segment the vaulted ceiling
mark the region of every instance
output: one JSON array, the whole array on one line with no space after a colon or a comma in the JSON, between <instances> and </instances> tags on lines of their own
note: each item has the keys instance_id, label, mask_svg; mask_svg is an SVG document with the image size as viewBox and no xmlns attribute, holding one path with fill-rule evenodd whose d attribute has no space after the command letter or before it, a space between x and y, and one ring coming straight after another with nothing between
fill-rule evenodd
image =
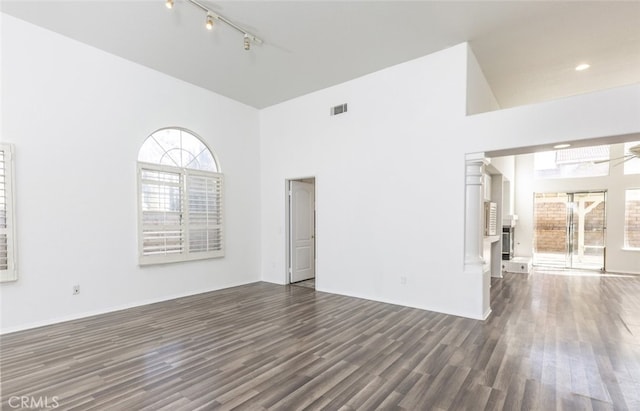
<instances>
[{"instance_id":1,"label":"vaulted ceiling","mask_svg":"<svg viewBox=\"0 0 640 411\"><path fill-rule=\"evenodd\" d=\"M176 0L173 10L166 9L163 0L127 1L39 1L9 1L1 2L3 12L255 107L262 108L467 41L473 49L501 107L509 107L640 82L640 1L634 1L512 1L508 2L476 1L221 1L200 0L202 4L244 27L265 41L244 51L242 34L220 23L209 32L204 28L206 13L183 0ZM583 61L592 67L579 73L573 68Z\"/></svg>"}]
</instances>

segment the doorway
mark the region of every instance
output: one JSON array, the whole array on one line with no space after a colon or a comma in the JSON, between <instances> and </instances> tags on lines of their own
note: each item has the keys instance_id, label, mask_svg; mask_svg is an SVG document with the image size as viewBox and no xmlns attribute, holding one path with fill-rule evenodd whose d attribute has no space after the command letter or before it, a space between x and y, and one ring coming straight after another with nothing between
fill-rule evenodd
<instances>
[{"instance_id":1,"label":"doorway","mask_svg":"<svg viewBox=\"0 0 640 411\"><path fill-rule=\"evenodd\" d=\"M596 192L550 193L534 193L534 242L533 263L537 266L576 269L598 270L605 271L606 194L605 190Z\"/></svg>"},{"instance_id":2,"label":"doorway","mask_svg":"<svg viewBox=\"0 0 640 411\"><path fill-rule=\"evenodd\" d=\"M289 283L308 287L315 288L316 266L316 239L315 196L315 178L306 178L302 179L287 180L287 274Z\"/></svg>"}]
</instances>

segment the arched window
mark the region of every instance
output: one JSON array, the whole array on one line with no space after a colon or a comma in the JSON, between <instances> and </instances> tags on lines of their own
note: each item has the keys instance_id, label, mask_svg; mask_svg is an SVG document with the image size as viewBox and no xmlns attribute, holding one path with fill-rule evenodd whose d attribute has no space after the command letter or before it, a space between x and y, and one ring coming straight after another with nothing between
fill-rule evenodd
<instances>
[{"instance_id":1,"label":"arched window","mask_svg":"<svg viewBox=\"0 0 640 411\"><path fill-rule=\"evenodd\" d=\"M146 139L138 152L138 179L139 263L144 265L220 257L224 256L223 231L223 177L213 154L202 140L188 130L176 128L165 128L155 132Z\"/></svg>"},{"instance_id":2,"label":"arched window","mask_svg":"<svg viewBox=\"0 0 640 411\"><path fill-rule=\"evenodd\" d=\"M214 172L219 172L218 167L212 153L204 143L196 136L187 130L175 128L165 128L155 132L147 138L140 149L137 161L180 168L184 168Z\"/></svg>"}]
</instances>

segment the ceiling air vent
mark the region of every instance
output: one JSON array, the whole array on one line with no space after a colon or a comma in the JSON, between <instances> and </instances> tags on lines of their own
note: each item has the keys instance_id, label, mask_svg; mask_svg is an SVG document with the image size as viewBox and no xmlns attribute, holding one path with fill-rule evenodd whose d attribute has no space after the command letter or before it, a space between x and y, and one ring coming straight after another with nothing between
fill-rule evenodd
<instances>
[{"instance_id":1,"label":"ceiling air vent","mask_svg":"<svg viewBox=\"0 0 640 411\"><path fill-rule=\"evenodd\" d=\"M338 105L330 108L330 115L336 115L341 114L347 112L347 103L343 103L345 104Z\"/></svg>"}]
</instances>

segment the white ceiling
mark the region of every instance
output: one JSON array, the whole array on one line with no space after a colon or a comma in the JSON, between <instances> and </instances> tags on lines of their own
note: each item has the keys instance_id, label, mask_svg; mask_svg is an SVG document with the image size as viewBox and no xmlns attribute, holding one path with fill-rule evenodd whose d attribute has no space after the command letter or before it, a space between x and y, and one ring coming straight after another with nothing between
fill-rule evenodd
<instances>
[{"instance_id":1,"label":"white ceiling","mask_svg":"<svg viewBox=\"0 0 640 411\"><path fill-rule=\"evenodd\" d=\"M255 107L262 108L464 42L469 41L501 107L509 107L640 82L640 1L563 2L559 1L305 1L200 1L263 39L265 44L243 51L241 34L219 23L211 33L204 28L205 12L181 0L177 0L173 10L167 10L163 0L128 1L45 1L5 1L1 3L3 12L44 27L80 41ZM591 69L577 73L573 67L582 62L590 62Z\"/></svg>"}]
</instances>

